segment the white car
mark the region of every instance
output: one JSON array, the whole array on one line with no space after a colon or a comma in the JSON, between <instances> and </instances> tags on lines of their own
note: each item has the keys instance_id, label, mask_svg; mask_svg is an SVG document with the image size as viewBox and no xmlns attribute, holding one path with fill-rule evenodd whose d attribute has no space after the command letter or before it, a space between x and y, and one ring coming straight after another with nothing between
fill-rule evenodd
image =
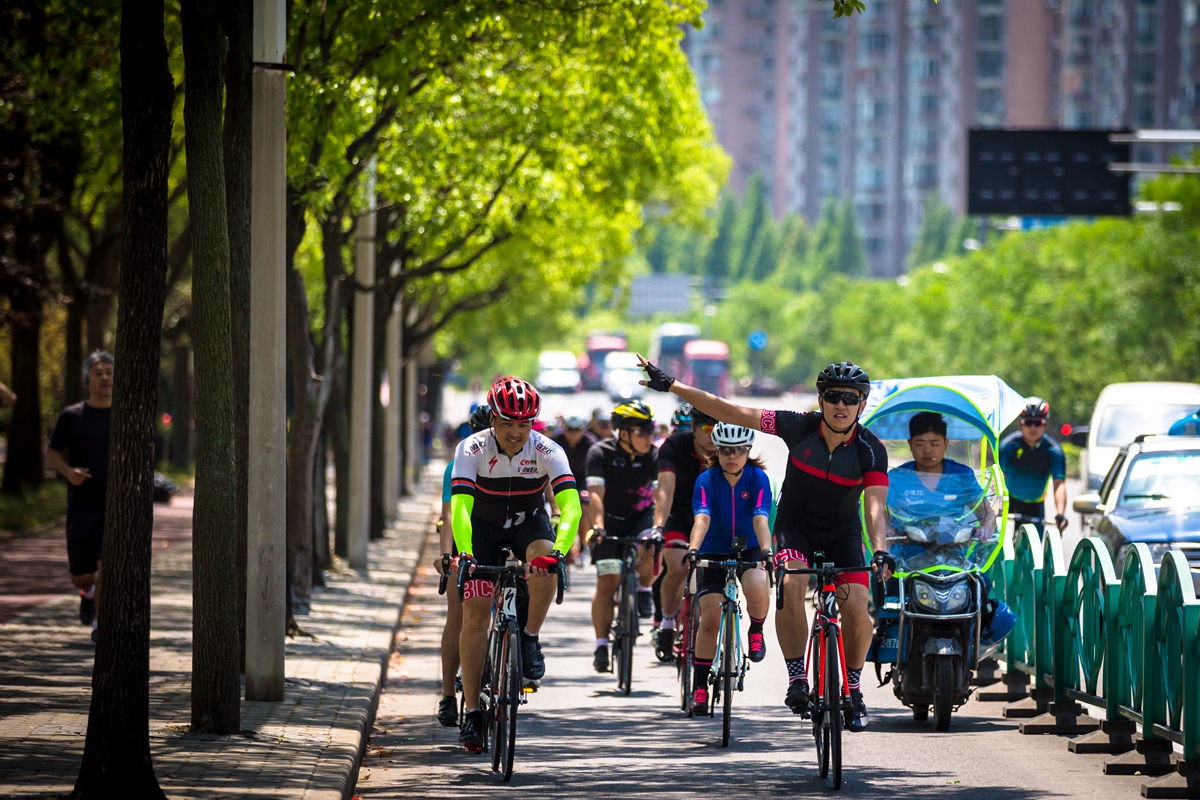
<instances>
[{"instance_id":1,"label":"white car","mask_svg":"<svg viewBox=\"0 0 1200 800\"><path fill-rule=\"evenodd\" d=\"M1172 424L1200 409L1200 385L1174 382L1133 382L1111 384L1102 391L1095 406L1089 427L1077 428L1071 437L1072 444L1086 448L1081 457L1080 471L1086 478L1088 491L1098 490L1121 448L1133 442L1137 435L1166 434Z\"/></svg>"},{"instance_id":2,"label":"white car","mask_svg":"<svg viewBox=\"0 0 1200 800\"><path fill-rule=\"evenodd\" d=\"M582 382L576 355L568 351L544 351L539 355L538 362L539 372L535 384L540 391L550 393L558 392L573 393L582 390Z\"/></svg>"},{"instance_id":3,"label":"white car","mask_svg":"<svg viewBox=\"0 0 1200 800\"><path fill-rule=\"evenodd\" d=\"M622 367L606 371L603 379L604 389L615 402L637 398L641 398L645 392L645 387L640 385L639 381L645 379L645 375L641 369L631 369Z\"/></svg>"}]
</instances>

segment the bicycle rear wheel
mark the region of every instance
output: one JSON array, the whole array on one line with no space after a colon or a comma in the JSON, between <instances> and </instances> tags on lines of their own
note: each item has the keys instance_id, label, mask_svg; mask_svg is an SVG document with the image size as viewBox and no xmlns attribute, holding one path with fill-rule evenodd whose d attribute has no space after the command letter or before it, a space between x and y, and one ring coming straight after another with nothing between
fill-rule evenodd
<instances>
[{"instance_id":1,"label":"bicycle rear wheel","mask_svg":"<svg viewBox=\"0 0 1200 800\"><path fill-rule=\"evenodd\" d=\"M677 662L681 671L679 676L681 688L681 709L691 717L691 704L693 697L693 688L692 683L694 672L694 641L698 620L693 608L693 600L692 595L685 593L681 608L680 621L681 640L677 657Z\"/></svg>"},{"instance_id":2,"label":"bicycle rear wheel","mask_svg":"<svg viewBox=\"0 0 1200 800\"><path fill-rule=\"evenodd\" d=\"M728 609L723 613L724 623L724 628L722 648L722 673L721 680L723 684L723 715L722 746L727 748L729 740L731 724L732 696L734 681L734 659L735 643L734 636L738 634L735 630L735 623L736 615L732 609Z\"/></svg>"},{"instance_id":3,"label":"bicycle rear wheel","mask_svg":"<svg viewBox=\"0 0 1200 800\"><path fill-rule=\"evenodd\" d=\"M826 671L824 704L827 710L826 715L829 723L827 733L829 744L829 755L833 776L833 789L840 789L842 781L842 735L844 715L843 693L841 685L840 642L836 634L828 638L826 645L825 671Z\"/></svg>"},{"instance_id":4,"label":"bicycle rear wheel","mask_svg":"<svg viewBox=\"0 0 1200 800\"><path fill-rule=\"evenodd\" d=\"M503 687L500 694L501 708L505 710L503 725L497 725L497 743L503 741L502 777L505 782L510 781L513 770L517 724L517 714L522 695L523 682L521 672L519 635L514 625L507 633L505 647L507 651L503 673Z\"/></svg>"}]
</instances>

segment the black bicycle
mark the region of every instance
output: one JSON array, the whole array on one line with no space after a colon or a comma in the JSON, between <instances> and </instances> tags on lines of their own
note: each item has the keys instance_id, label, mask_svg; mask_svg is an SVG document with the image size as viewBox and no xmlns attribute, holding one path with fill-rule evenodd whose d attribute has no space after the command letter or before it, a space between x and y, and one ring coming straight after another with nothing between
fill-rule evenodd
<instances>
[{"instance_id":1,"label":"black bicycle","mask_svg":"<svg viewBox=\"0 0 1200 800\"><path fill-rule=\"evenodd\" d=\"M749 660L743 649L740 634L741 611L738 596L738 570L742 567L760 565L763 559L744 560L742 554L746 548L746 538L736 536L733 541L732 558L718 559L698 558L689 568L687 585L691 587L696 567L722 569L726 571L716 649L709 675L709 683L713 686L708 716L714 716L717 703L723 702L722 746L727 748L730 736L733 690L742 691ZM689 667L694 657L694 635L688 655ZM699 617L698 602L694 608L694 617ZM768 581L774 577L768 569Z\"/></svg>"},{"instance_id":2,"label":"black bicycle","mask_svg":"<svg viewBox=\"0 0 1200 800\"><path fill-rule=\"evenodd\" d=\"M612 542L620 546L621 558L618 609L614 622L613 645L613 659L615 663L619 690L626 695L631 694L632 682L633 648L637 638L640 634L637 606L638 574L638 561L637 546L650 545L653 549L653 556L656 560L663 544L662 538L641 539L635 536L619 537L603 534L595 541Z\"/></svg>"},{"instance_id":3,"label":"black bicycle","mask_svg":"<svg viewBox=\"0 0 1200 800\"><path fill-rule=\"evenodd\" d=\"M459 598L463 598L466 580L490 576L495 579L491 620L481 687L480 706L483 712L483 750L492 754L492 770L501 772L504 782L511 780L515 750L518 706L525 702L522 678L520 628L517 616L518 578L525 575L526 565L514 556L509 548L502 548L505 564L500 567L476 565L470 575L460 562L458 581ZM564 589L562 556L558 555L555 569L558 580L556 603L562 603Z\"/></svg>"},{"instance_id":4,"label":"black bicycle","mask_svg":"<svg viewBox=\"0 0 1200 800\"><path fill-rule=\"evenodd\" d=\"M820 776L825 779L833 767L833 789L840 789L842 782L842 733L845 716L851 709L841 629L837 618L836 579L841 574L872 571L870 566L840 568L830 563L819 563L816 569L790 569L781 564L776 569L777 610L784 608L784 575L816 575L819 583L813 598L815 610L811 626L807 661L813 671L811 690L813 694L810 713L818 756ZM823 553L817 552L814 559L824 557Z\"/></svg>"}]
</instances>

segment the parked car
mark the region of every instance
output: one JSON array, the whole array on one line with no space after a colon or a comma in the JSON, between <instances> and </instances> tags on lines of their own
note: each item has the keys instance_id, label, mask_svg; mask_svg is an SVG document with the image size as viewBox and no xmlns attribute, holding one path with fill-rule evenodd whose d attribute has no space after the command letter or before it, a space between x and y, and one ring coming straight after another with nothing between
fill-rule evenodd
<instances>
[{"instance_id":1,"label":"parked car","mask_svg":"<svg viewBox=\"0 0 1200 800\"><path fill-rule=\"evenodd\" d=\"M574 353L558 350L560 351L543 351L538 358L539 373L535 383L542 392L576 392L582 390L582 382L577 359Z\"/></svg>"},{"instance_id":2,"label":"parked car","mask_svg":"<svg viewBox=\"0 0 1200 800\"><path fill-rule=\"evenodd\" d=\"M604 366L606 358L609 353L620 351L626 351L628 347L627 339L623 336L612 334L593 334L588 337L585 347L587 351L579 357L578 366L582 374L584 388L590 391L603 388Z\"/></svg>"},{"instance_id":3,"label":"parked car","mask_svg":"<svg viewBox=\"0 0 1200 800\"><path fill-rule=\"evenodd\" d=\"M1137 435L1166 434L1172 424L1200 408L1200 385L1189 383L1165 382L1110 383L1099 395L1089 425L1076 428L1069 438L1072 443L1086 449L1081 455L1080 468L1088 490L1098 490L1120 448L1132 442Z\"/></svg>"},{"instance_id":4,"label":"parked car","mask_svg":"<svg viewBox=\"0 0 1200 800\"><path fill-rule=\"evenodd\" d=\"M625 351L607 353L603 367L603 388L614 402L643 397L646 388L640 385L639 381L645 378L644 372L639 368L636 354Z\"/></svg>"},{"instance_id":5,"label":"parked car","mask_svg":"<svg viewBox=\"0 0 1200 800\"><path fill-rule=\"evenodd\" d=\"M1153 435L1136 437L1134 441L1119 450L1098 492L1081 495L1074 500L1073 509L1082 515L1085 534L1098 537L1106 544L1120 576L1128 546L1138 542L1146 543L1157 565L1168 550L1177 549L1184 553L1191 568L1194 582L1200 590L1200 436L1176 436Z\"/></svg>"}]
</instances>

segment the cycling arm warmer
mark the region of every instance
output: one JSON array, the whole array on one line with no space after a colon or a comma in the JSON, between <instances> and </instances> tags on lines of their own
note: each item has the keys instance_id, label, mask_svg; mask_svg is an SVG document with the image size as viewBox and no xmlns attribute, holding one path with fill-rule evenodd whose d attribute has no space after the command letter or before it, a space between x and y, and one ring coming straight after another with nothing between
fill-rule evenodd
<instances>
[{"instance_id":1,"label":"cycling arm warmer","mask_svg":"<svg viewBox=\"0 0 1200 800\"><path fill-rule=\"evenodd\" d=\"M474 498L466 494L454 494L451 499L451 522L455 543L460 554L473 554L473 548L472 544L473 532L471 521L471 515L473 510Z\"/></svg>"},{"instance_id":2,"label":"cycling arm warmer","mask_svg":"<svg viewBox=\"0 0 1200 800\"><path fill-rule=\"evenodd\" d=\"M554 494L561 513L554 549L560 553L567 554L577 535L578 525L582 515L582 510L578 489L568 488ZM457 532L457 521L454 528Z\"/></svg>"}]
</instances>

